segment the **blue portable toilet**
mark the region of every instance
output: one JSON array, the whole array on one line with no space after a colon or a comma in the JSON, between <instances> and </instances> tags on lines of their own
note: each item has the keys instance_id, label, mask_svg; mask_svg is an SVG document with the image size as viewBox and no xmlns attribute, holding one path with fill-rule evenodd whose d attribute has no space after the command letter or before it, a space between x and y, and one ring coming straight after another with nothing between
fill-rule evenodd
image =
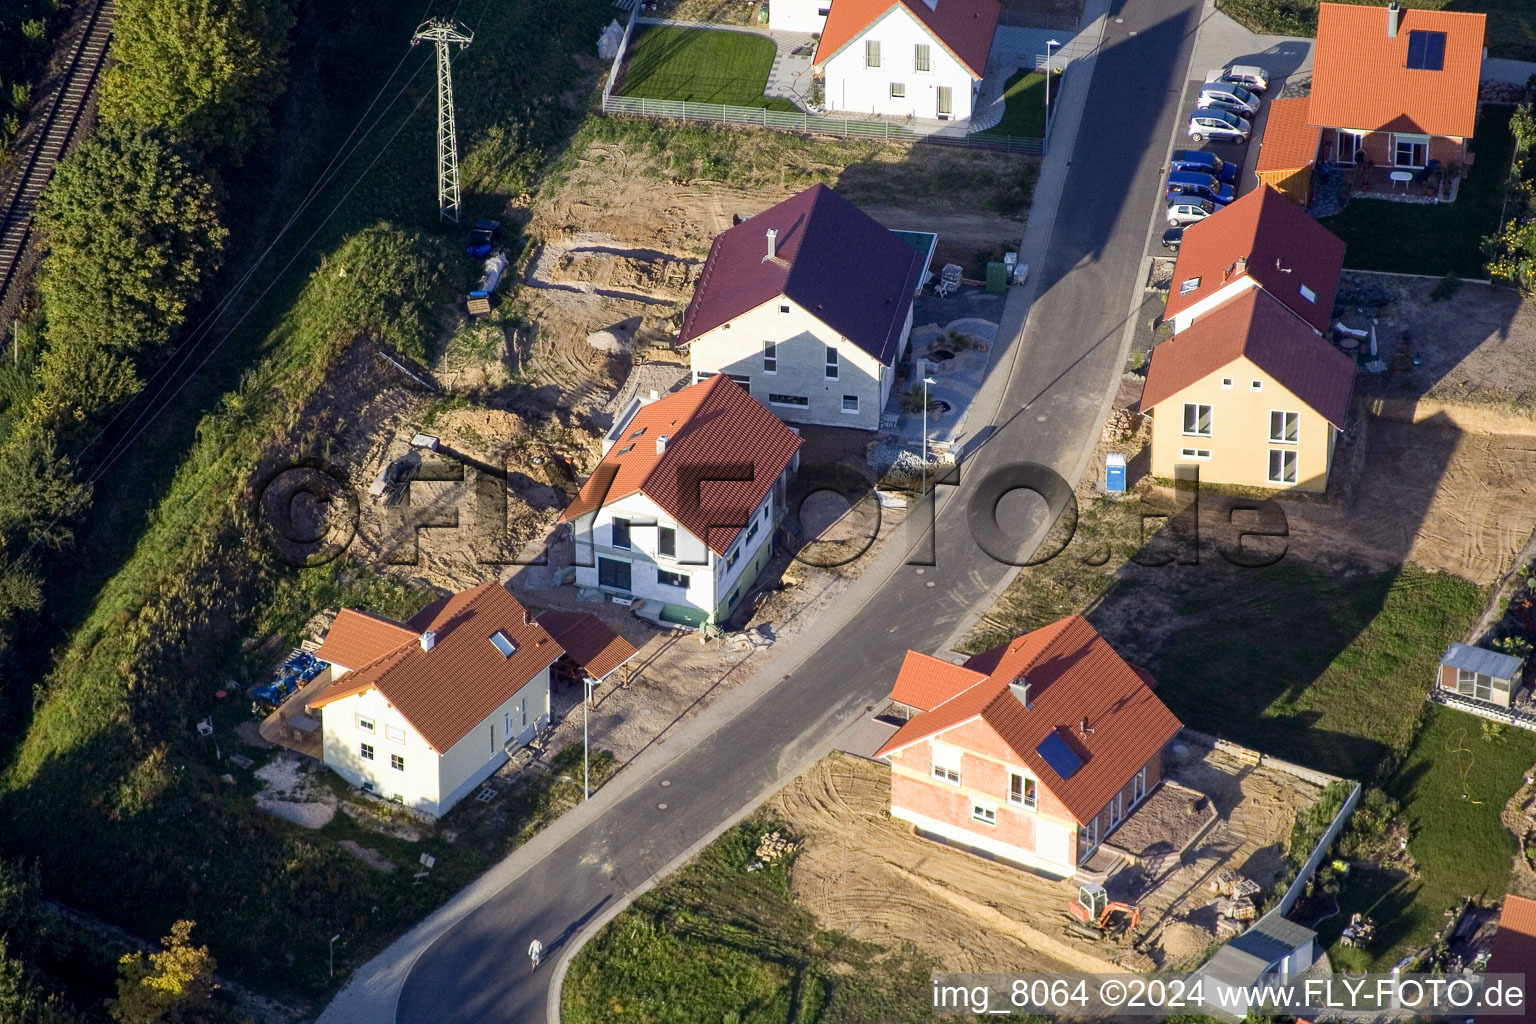
<instances>
[{"instance_id":1,"label":"blue portable toilet","mask_svg":"<svg viewBox=\"0 0 1536 1024\"><path fill-rule=\"evenodd\" d=\"M1111 452L1106 454L1106 491L1110 493L1124 494L1126 490L1126 457L1123 453Z\"/></svg>"}]
</instances>

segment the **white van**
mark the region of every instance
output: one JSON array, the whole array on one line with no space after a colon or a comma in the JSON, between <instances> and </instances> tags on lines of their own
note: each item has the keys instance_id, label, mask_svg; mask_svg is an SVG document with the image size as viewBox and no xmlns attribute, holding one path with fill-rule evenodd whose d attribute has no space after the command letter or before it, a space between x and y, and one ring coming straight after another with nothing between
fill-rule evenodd
<instances>
[{"instance_id":1,"label":"white van","mask_svg":"<svg viewBox=\"0 0 1536 1024\"><path fill-rule=\"evenodd\" d=\"M1250 118L1258 112L1260 105L1259 98L1244 87L1235 83L1215 82L1202 85L1199 106L1216 106Z\"/></svg>"}]
</instances>

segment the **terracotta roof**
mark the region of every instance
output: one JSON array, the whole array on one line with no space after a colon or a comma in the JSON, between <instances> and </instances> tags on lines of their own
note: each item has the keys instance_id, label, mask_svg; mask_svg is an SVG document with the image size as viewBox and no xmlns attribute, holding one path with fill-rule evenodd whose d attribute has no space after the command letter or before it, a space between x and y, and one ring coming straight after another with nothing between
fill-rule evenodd
<instances>
[{"instance_id":1,"label":"terracotta roof","mask_svg":"<svg viewBox=\"0 0 1536 1024\"><path fill-rule=\"evenodd\" d=\"M1048 625L971 659L965 667L980 672L980 665L988 665L986 677L931 710L914 716L876 754L877 758L980 717L1081 823L1100 811L1115 793L1180 730L1180 723L1144 682L1080 614ZM1076 755L1083 763L1063 779L1038 749L1047 741ZM1029 684L1029 708L1012 693L1009 684L1022 676ZM1090 732L1080 730L1085 718Z\"/></svg>"},{"instance_id":2,"label":"terracotta roof","mask_svg":"<svg viewBox=\"0 0 1536 1024\"><path fill-rule=\"evenodd\" d=\"M723 556L801 445L801 438L729 378L721 374L641 406L624 429L623 438L610 450L559 519L569 521L636 492L645 494L680 525ZM702 483L695 502L681 497L689 488L690 473L700 469L703 480L730 475L725 468L745 464L754 468L751 480ZM656 451L656 437L668 436L664 454Z\"/></svg>"},{"instance_id":3,"label":"terracotta roof","mask_svg":"<svg viewBox=\"0 0 1536 1024\"><path fill-rule=\"evenodd\" d=\"M500 583L489 582L430 605L411 620L410 639L333 682L309 707L321 707L354 694L376 689L439 754L447 751L529 681L565 652ZM516 646L512 655L504 656L491 642L491 636L499 631ZM429 629L437 635L432 651L423 651L418 636Z\"/></svg>"},{"instance_id":4,"label":"terracotta roof","mask_svg":"<svg viewBox=\"0 0 1536 1024\"><path fill-rule=\"evenodd\" d=\"M987 673L947 662L919 652L908 650L891 695L891 700L924 711L929 711L974 686L985 678Z\"/></svg>"},{"instance_id":5,"label":"terracotta roof","mask_svg":"<svg viewBox=\"0 0 1536 1024\"><path fill-rule=\"evenodd\" d=\"M1527 978L1527 993L1531 988L1531 982L1536 979L1536 900L1510 894L1506 896L1500 917L1499 928L1494 937L1488 971L1495 973L1525 973ZM1527 996L1523 1015L1515 1016L1483 1017L1479 1021L1500 1021L1516 1024L1520 1022L1536 1022L1536 1003Z\"/></svg>"},{"instance_id":6,"label":"terracotta roof","mask_svg":"<svg viewBox=\"0 0 1536 1024\"><path fill-rule=\"evenodd\" d=\"M825 185L817 184L716 236L685 315L678 343L683 344L783 295L885 365L895 361L911 304L924 270L926 253L919 252ZM767 229L776 229L775 256L767 259Z\"/></svg>"},{"instance_id":7,"label":"terracotta roof","mask_svg":"<svg viewBox=\"0 0 1536 1024\"><path fill-rule=\"evenodd\" d=\"M635 656L637 649L594 614L588 612L548 610L535 617L535 621L544 628L574 661L591 677L601 680Z\"/></svg>"},{"instance_id":8,"label":"terracotta roof","mask_svg":"<svg viewBox=\"0 0 1536 1024\"><path fill-rule=\"evenodd\" d=\"M1278 171L1292 171L1308 167L1315 161L1321 136L1321 128L1307 123L1309 98L1305 97L1276 98L1269 103L1270 107L1254 168L1256 174Z\"/></svg>"},{"instance_id":9,"label":"terracotta roof","mask_svg":"<svg viewBox=\"0 0 1536 1024\"><path fill-rule=\"evenodd\" d=\"M1333 3L1320 3L1308 121L1312 125L1370 131L1383 130L1470 138L1474 133L1486 20L1483 14L1414 9L1401 9L1397 36L1388 36L1388 14L1385 5L1367 6ZM1443 69L1408 68L1410 41L1414 32L1444 33Z\"/></svg>"},{"instance_id":10,"label":"terracotta roof","mask_svg":"<svg viewBox=\"0 0 1536 1024\"><path fill-rule=\"evenodd\" d=\"M1269 185L1261 185L1224 209L1185 229L1164 315L1169 319L1244 275L1270 291L1285 305L1319 332L1328 326L1346 245L1293 202ZM1300 289L1304 285L1314 293L1315 301L1307 301ZM1198 286L1185 291L1186 283L1198 280Z\"/></svg>"},{"instance_id":11,"label":"terracotta roof","mask_svg":"<svg viewBox=\"0 0 1536 1024\"><path fill-rule=\"evenodd\" d=\"M978 79L982 76L1000 14L1000 5L994 0L938 0L932 9L924 0L833 0L813 62L820 65L859 37L888 12L898 7L903 8Z\"/></svg>"},{"instance_id":12,"label":"terracotta roof","mask_svg":"<svg viewBox=\"0 0 1536 1024\"><path fill-rule=\"evenodd\" d=\"M1139 409L1144 412L1181 393L1186 388L1243 356L1249 359L1267 375L1337 427L1343 427L1353 383L1354 362L1282 309L1279 302L1262 290L1252 288L1198 319L1192 326L1154 348Z\"/></svg>"},{"instance_id":13,"label":"terracotta roof","mask_svg":"<svg viewBox=\"0 0 1536 1024\"><path fill-rule=\"evenodd\" d=\"M320 660L348 669L354 669L367 664L407 642L416 642L418 633L397 622L371 613L344 608L339 611L315 656Z\"/></svg>"}]
</instances>

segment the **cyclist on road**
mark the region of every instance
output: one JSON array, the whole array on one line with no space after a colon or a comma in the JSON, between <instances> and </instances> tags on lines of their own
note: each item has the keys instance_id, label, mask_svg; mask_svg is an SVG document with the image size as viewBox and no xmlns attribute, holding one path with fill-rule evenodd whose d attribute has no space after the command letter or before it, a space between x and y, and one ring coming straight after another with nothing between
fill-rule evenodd
<instances>
[{"instance_id":1,"label":"cyclist on road","mask_svg":"<svg viewBox=\"0 0 1536 1024\"><path fill-rule=\"evenodd\" d=\"M528 953L532 965L532 969L536 971L540 963L543 948L541 943L536 937L531 943L528 949Z\"/></svg>"}]
</instances>

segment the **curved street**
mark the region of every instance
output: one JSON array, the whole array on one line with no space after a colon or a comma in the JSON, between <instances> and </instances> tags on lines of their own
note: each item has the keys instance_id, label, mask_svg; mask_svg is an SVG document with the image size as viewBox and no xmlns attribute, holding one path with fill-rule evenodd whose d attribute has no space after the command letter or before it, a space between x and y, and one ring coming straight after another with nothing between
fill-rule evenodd
<instances>
[{"instance_id":1,"label":"curved street","mask_svg":"<svg viewBox=\"0 0 1536 1024\"><path fill-rule=\"evenodd\" d=\"M906 650L940 651L991 605L1013 571L979 549L967 525L969 499L989 472L1022 462L1042 463L1072 481L1084 471L1125 358L1128 312L1139 305L1145 244L1167 142L1178 116L1201 0L1115 0L1105 17L1101 48L1069 69L1020 258L1034 268L1027 283L1012 290L997 337L1012 339L999 349L971 420L993 423L969 448L959 485L939 487L934 566L919 566L928 547L919 510L865 570L840 606L822 617L794 650L773 649L754 677L646 753L588 803L569 813L364 966L320 1018L321 1024L512 1024L557 1020L558 978L582 941L637 894L834 746L838 734L887 694ZM1026 550L1045 523L1040 508L1004 503L1010 535ZM545 967L531 973L525 950L536 937L545 945Z\"/></svg>"}]
</instances>

